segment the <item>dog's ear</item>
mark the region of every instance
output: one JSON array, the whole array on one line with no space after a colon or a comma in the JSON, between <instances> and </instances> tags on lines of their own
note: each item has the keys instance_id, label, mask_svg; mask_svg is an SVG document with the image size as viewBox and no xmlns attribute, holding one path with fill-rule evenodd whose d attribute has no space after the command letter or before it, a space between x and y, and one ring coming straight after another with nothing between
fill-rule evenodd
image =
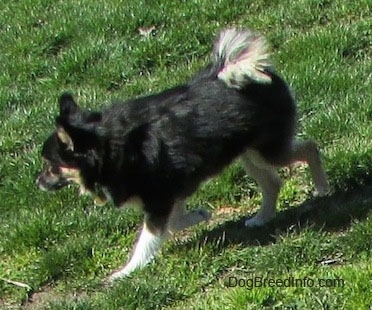
<instances>
[{"instance_id":1,"label":"dog's ear","mask_svg":"<svg viewBox=\"0 0 372 310\"><path fill-rule=\"evenodd\" d=\"M91 150L98 150L100 147L100 139L94 127L95 126L84 125L83 123L80 127L78 124L71 124L67 123L65 124L61 123L56 125L56 134L59 141L64 147L63 148L68 151L72 151L76 153L85 153Z\"/></svg>"},{"instance_id":2,"label":"dog's ear","mask_svg":"<svg viewBox=\"0 0 372 310\"><path fill-rule=\"evenodd\" d=\"M80 111L80 109L73 97L70 93L65 92L60 96L59 101L60 113L60 117L63 118L67 119L73 115L74 115Z\"/></svg>"},{"instance_id":3,"label":"dog's ear","mask_svg":"<svg viewBox=\"0 0 372 310\"><path fill-rule=\"evenodd\" d=\"M101 120L103 115L99 112L91 112L80 109L71 94L67 93L63 93L59 98L60 114L56 118L56 131L59 141L65 146L66 150L69 150L80 153L84 153L88 151L99 147L99 138L96 132L96 128Z\"/></svg>"},{"instance_id":4,"label":"dog's ear","mask_svg":"<svg viewBox=\"0 0 372 310\"><path fill-rule=\"evenodd\" d=\"M66 150L69 150L74 151L74 145L73 141L71 137L67 132L62 126L58 126L57 129L57 135L59 140L65 145L66 145Z\"/></svg>"},{"instance_id":5,"label":"dog's ear","mask_svg":"<svg viewBox=\"0 0 372 310\"><path fill-rule=\"evenodd\" d=\"M59 115L56 119L56 131L58 139L66 146L66 150L74 151L74 145L72 137L71 139L71 134L68 133L70 120L74 118L80 110L73 97L70 93L66 92L60 96L59 101Z\"/></svg>"}]
</instances>

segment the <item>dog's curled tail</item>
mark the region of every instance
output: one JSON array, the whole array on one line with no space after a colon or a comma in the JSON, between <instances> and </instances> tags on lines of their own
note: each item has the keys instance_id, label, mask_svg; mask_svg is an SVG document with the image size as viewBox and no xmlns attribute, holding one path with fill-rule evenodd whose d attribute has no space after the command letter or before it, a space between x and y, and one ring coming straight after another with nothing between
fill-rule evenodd
<instances>
[{"instance_id":1,"label":"dog's curled tail","mask_svg":"<svg viewBox=\"0 0 372 310\"><path fill-rule=\"evenodd\" d=\"M214 62L220 68L217 74L218 78L226 83L228 87L240 89L253 82L266 84L271 82L271 76L267 71L271 66L269 59L269 54L266 41L264 38L247 29L230 28L222 31L219 36L214 46L212 57Z\"/></svg>"}]
</instances>

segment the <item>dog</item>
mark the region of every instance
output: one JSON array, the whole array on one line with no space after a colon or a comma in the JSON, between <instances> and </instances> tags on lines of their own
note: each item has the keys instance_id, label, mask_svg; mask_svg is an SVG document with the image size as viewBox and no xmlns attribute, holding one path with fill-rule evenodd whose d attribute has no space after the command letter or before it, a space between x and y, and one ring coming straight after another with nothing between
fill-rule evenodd
<instances>
[{"instance_id":1,"label":"dog","mask_svg":"<svg viewBox=\"0 0 372 310\"><path fill-rule=\"evenodd\" d=\"M163 243L172 233L208 220L211 214L203 209L186 212L185 200L198 189L200 183L217 174L236 159L240 158L248 175L257 181L264 195L260 211L252 218L247 219L245 223L248 227L264 225L274 218L276 201L282 184L277 172L278 168L300 161L307 162L318 194L323 195L328 192L328 184L316 142L309 140L300 141L295 139L296 115L296 103L287 84L276 72L271 64L266 39L249 29L231 28L221 31L215 42L210 63L187 83L152 95L113 104L98 111L91 111L80 108L70 93L63 93L59 100L59 113L55 121L55 129L43 145L41 153L44 163L44 168L35 181L40 189L50 191L59 189L71 183L79 184L82 193L91 193L99 205L109 199L118 208L133 198L141 202L144 213L144 224L133 253L127 264L109 277L110 282L130 275L133 271L146 265L151 261Z\"/></svg>"}]
</instances>

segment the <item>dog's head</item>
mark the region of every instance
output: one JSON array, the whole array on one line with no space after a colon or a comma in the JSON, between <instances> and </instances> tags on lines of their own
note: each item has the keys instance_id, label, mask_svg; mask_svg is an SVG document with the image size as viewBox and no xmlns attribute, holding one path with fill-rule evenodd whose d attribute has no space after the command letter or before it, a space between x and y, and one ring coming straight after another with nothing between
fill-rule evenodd
<instances>
[{"instance_id":1,"label":"dog's head","mask_svg":"<svg viewBox=\"0 0 372 310\"><path fill-rule=\"evenodd\" d=\"M44 143L42 149L41 154L44 165L43 171L38 176L36 182L37 186L42 190L51 191L60 189L72 183L80 185L82 193L86 190L91 192L95 191L95 175L99 166L100 139L96 132L96 129L100 122L102 117L99 112L90 112L81 110L69 93L63 93L59 100L59 115L56 117L55 130Z\"/></svg>"}]
</instances>

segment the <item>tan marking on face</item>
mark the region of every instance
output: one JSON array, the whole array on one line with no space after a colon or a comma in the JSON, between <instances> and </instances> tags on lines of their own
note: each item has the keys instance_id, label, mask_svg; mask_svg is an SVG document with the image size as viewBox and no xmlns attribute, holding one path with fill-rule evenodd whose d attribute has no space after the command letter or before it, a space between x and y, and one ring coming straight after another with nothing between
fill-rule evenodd
<instances>
[{"instance_id":1,"label":"tan marking on face","mask_svg":"<svg viewBox=\"0 0 372 310\"><path fill-rule=\"evenodd\" d=\"M83 180L81 176L80 170L75 168L65 167L60 167L61 174L69 181L71 181L80 186L80 194L86 194L91 192L89 191L85 188Z\"/></svg>"},{"instance_id":2,"label":"tan marking on face","mask_svg":"<svg viewBox=\"0 0 372 310\"><path fill-rule=\"evenodd\" d=\"M80 185L82 183L82 179L80 174L80 170L75 168L61 167L60 166L61 173L64 177L70 181L72 181Z\"/></svg>"},{"instance_id":3,"label":"tan marking on face","mask_svg":"<svg viewBox=\"0 0 372 310\"><path fill-rule=\"evenodd\" d=\"M59 173L57 173L53 172L53 167L49 161L45 159L43 159L44 168L44 172L43 173L49 180L53 181L53 180L57 181L60 177Z\"/></svg>"}]
</instances>

